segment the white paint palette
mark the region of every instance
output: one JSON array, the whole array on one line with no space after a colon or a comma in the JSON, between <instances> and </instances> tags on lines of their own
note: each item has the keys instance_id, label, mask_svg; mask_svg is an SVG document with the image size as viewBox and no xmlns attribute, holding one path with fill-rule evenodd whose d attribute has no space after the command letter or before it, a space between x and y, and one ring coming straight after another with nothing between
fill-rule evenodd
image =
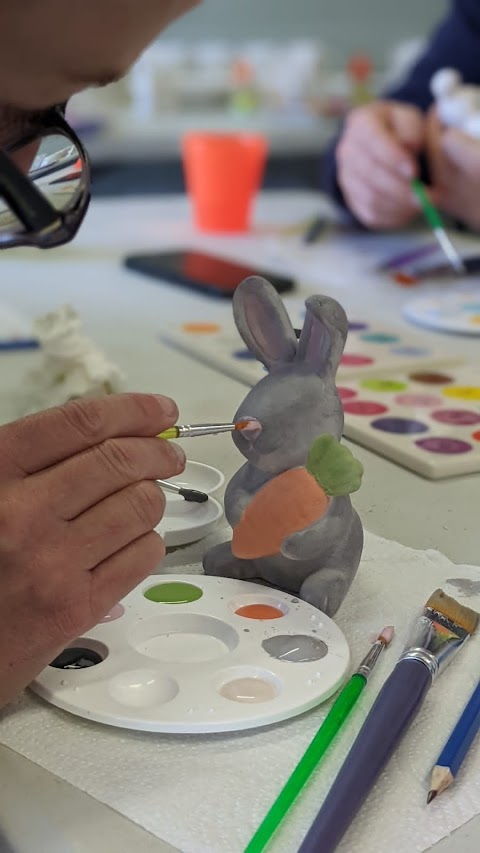
<instances>
[{"instance_id":1,"label":"white paint palette","mask_svg":"<svg viewBox=\"0 0 480 853\"><path fill-rule=\"evenodd\" d=\"M480 366L476 372L471 368L447 368L443 370L426 370L422 367L407 374L384 374L358 382L342 382L338 389L345 412L345 435L365 446L431 479L436 479L480 471Z\"/></svg>"},{"instance_id":2,"label":"white paint palette","mask_svg":"<svg viewBox=\"0 0 480 853\"><path fill-rule=\"evenodd\" d=\"M411 321L419 325L437 330L475 336L480 336L480 286L479 282L439 289L437 293L431 292L427 295L410 300L404 307L404 315Z\"/></svg>"},{"instance_id":3,"label":"white paint palette","mask_svg":"<svg viewBox=\"0 0 480 853\"><path fill-rule=\"evenodd\" d=\"M342 685L351 659L346 639L334 622L317 609L291 595L245 581L192 575L162 575L149 577L88 634L74 642L32 683L32 689L53 705L84 718L117 727L168 733L204 733L240 730L267 725L298 715L328 699Z\"/></svg>"},{"instance_id":4,"label":"white paint palette","mask_svg":"<svg viewBox=\"0 0 480 853\"><path fill-rule=\"evenodd\" d=\"M386 327L359 320L351 320L350 329L341 363L337 375L340 380L375 375L380 371L397 371L408 370L420 361L425 368L461 362L461 358L453 359L451 355L447 358L441 349L428 344L419 336L407 336ZM185 323L173 330L165 330L162 334L162 340L229 376L248 385L254 386L265 374L265 369L245 347L233 322L223 326L218 323L193 321ZM305 314L304 302L286 303L294 328L301 329Z\"/></svg>"}]
</instances>

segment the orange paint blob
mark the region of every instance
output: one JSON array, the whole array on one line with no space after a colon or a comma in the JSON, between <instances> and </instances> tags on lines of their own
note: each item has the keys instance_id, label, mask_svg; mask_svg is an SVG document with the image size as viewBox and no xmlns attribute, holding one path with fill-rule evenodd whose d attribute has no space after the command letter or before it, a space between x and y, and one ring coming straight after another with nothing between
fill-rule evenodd
<instances>
[{"instance_id":1,"label":"orange paint blob","mask_svg":"<svg viewBox=\"0 0 480 853\"><path fill-rule=\"evenodd\" d=\"M251 605L247 605L240 608L236 611L236 615L246 618L258 620L268 620L281 618L285 615L282 611L271 605L259 604L253 604Z\"/></svg>"},{"instance_id":2,"label":"orange paint blob","mask_svg":"<svg viewBox=\"0 0 480 853\"><path fill-rule=\"evenodd\" d=\"M191 322L189 323L183 324L182 329L185 332L191 334L213 334L218 333L221 329L220 325L215 323L205 322Z\"/></svg>"},{"instance_id":3,"label":"orange paint blob","mask_svg":"<svg viewBox=\"0 0 480 853\"><path fill-rule=\"evenodd\" d=\"M393 279L396 283L402 285L400 286L408 287L416 285L419 280L412 276L400 271L393 274Z\"/></svg>"}]
</instances>

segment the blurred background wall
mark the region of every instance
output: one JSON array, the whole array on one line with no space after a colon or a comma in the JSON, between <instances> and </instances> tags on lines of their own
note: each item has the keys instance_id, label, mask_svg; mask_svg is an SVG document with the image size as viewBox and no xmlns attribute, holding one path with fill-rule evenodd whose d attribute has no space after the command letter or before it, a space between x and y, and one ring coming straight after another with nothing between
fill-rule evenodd
<instances>
[{"instance_id":1,"label":"blurred background wall","mask_svg":"<svg viewBox=\"0 0 480 853\"><path fill-rule=\"evenodd\" d=\"M403 74L421 50L425 39L447 10L448 0L252 0L207 0L172 26L147 52L124 81L102 90L92 90L73 99L68 112L90 151L94 172L94 194L177 192L184 191L180 154L181 136L190 129L259 131L269 139L270 155L265 181L266 187L318 187L321 156L349 107L379 94L385 85Z\"/></svg>"},{"instance_id":2,"label":"blurred background wall","mask_svg":"<svg viewBox=\"0 0 480 853\"><path fill-rule=\"evenodd\" d=\"M357 51L366 51L380 64L384 61L386 52L399 41L426 34L449 6L446 0L330 0L204 0L202 5L171 27L162 39L181 38L191 40L225 38L239 39L258 38L277 38L282 39L315 36L325 43L333 61L338 64L345 62L350 54Z\"/></svg>"}]
</instances>

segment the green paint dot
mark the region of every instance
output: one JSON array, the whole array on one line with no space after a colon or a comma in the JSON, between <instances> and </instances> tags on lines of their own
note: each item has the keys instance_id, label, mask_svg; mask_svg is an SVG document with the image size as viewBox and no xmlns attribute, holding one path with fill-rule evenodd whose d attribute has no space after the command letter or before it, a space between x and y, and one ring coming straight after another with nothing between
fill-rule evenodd
<instances>
[{"instance_id":1,"label":"green paint dot","mask_svg":"<svg viewBox=\"0 0 480 853\"><path fill-rule=\"evenodd\" d=\"M361 382L363 387L372 391L383 392L399 392L407 389L408 385L405 383L398 381L386 379L372 379Z\"/></svg>"},{"instance_id":2,"label":"green paint dot","mask_svg":"<svg viewBox=\"0 0 480 853\"><path fill-rule=\"evenodd\" d=\"M363 335L361 339L366 342L384 344L393 343L398 342L399 338L395 335L383 333L370 333Z\"/></svg>"},{"instance_id":3,"label":"green paint dot","mask_svg":"<svg viewBox=\"0 0 480 853\"><path fill-rule=\"evenodd\" d=\"M203 591L199 588L191 584L180 582L166 582L157 585L148 589L144 592L144 597L151 601L156 603L175 604L185 604L194 602L202 597Z\"/></svg>"}]
</instances>

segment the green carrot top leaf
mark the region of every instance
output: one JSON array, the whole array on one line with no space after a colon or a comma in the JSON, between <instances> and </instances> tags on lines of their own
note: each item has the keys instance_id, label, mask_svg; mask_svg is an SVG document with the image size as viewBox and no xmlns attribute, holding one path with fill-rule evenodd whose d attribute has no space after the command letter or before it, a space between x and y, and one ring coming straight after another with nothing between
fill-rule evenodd
<instances>
[{"instance_id":1,"label":"green carrot top leaf","mask_svg":"<svg viewBox=\"0 0 480 853\"><path fill-rule=\"evenodd\" d=\"M357 491L360 487L364 470L362 464L356 459L348 448L340 443L335 437L329 434L322 434L313 442L308 455L306 467L309 472L328 495L332 497L351 493Z\"/></svg>"}]
</instances>

